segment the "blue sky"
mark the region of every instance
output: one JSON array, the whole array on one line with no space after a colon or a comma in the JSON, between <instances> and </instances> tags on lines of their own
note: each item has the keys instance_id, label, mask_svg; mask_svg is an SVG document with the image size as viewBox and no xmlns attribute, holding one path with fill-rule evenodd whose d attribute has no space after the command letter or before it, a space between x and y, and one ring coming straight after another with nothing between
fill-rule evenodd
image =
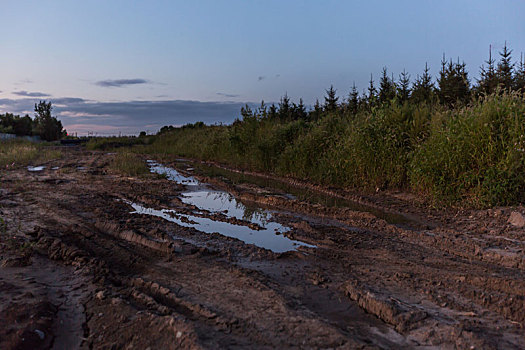
<instances>
[{"instance_id":1,"label":"blue sky","mask_svg":"<svg viewBox=\"0 0 525 350\"><path fill-rule=\"evenodd\" d=\"M153 131L166 124L182 124L190 121L229 122L238 115L238 109L244 102L277 101L286 92L295 101L301 96L309 105L322 96L332 83L340 95L346 95L354 81L360 90L365 89L371 73L377 78L384 65L397 77L404 68L414 77L429 63L433 74L437 73L442 54L465 61L471 75L477 76L480 66L487 57L489 44L499 50L506 39L516 59L525 48L525 1L337 1L333 0L199 1L0 1L0 20L2 24L0 39L0 112L31 112L35 99L44 98L56 102L56 112L70 132L133 133L145 129Z\"/></svg>"}]
</instances>

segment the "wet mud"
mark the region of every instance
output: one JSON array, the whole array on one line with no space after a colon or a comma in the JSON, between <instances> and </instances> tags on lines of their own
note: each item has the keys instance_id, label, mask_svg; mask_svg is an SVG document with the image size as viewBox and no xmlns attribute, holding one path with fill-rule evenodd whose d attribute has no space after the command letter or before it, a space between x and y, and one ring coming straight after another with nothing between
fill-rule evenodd
<instances>
[{"instance_id":1,"label":"wet mud","mask_svg":"<svg viewBox=\"0 0 525 350\"><path fill-rule=\"evenodd\" d=\"M319 188L325 194L317 199L311 194L315 186L296 182L281 186L287 179L257 180L257 173L241 180L226 172L200 170L197 164L182 160L149 164L155 173L137 178L117 174L108 167L114 154L89 152L75 147L64 148L62 159L32 166L38 169L22 167L0 171L0 349L79 349L274 348L314 348L379 349L430 348L525 349L525 229L514 218L525 213L523 207L464 211L431 209L409 194L391 192L372 194L357 194ZM291 186L311 192L306 198ZM334 194L334 206L325 196Z\"/></svg>"}]
</instances>

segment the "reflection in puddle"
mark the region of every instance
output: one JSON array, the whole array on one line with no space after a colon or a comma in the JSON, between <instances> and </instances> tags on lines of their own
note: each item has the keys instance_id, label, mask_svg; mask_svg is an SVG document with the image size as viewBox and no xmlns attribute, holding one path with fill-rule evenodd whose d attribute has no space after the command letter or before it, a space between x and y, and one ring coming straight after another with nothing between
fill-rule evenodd
<instances>
[{"instance_id":1,"label":"reflection in puddle","mask_svg":"<svg viewBox=\"0 0 525 350\"><path fill-rule=\"evenodd\" d=\"M187 177L182 175L174 169L159 164L152 160L147 160L148 164L150 167L151 172L166 176L168 180L175 181L177 183L190 186L195 186L199 184L199 183L195 178L191 177Z\"/></svg>"},{"instance_id":2,"label":"reflection in puddle","mask_svg":"<svg viewBox=\"0 0 525 350\"><path fill-rule=\"evenodd\" d=\"M135 213L156 216L184 227L192 227L199 231L207 233L219 233L225 236L238 239L248 244L253 244L259 247L267 249L277 253L295 250L300 246L315 247L311 245L296 241L290 239L281 235L276 235L277 230L281 232L287 230L283 226L275 222L268 222L267 226L262 230L254 230L247 226L236 225L226 222L217 221L207 218L177 213L173 210L156 210L151 208L147 208L135 203L128 202L133 208Z\"/></svg>"},{"instance_id":3,"label":"reflection in puddle","mask_svg":"<svg viewBox=\"0 0 525 350\"><path fill-rule=\"evenodd\" d=\"M31 172L36 172L43 171L45 168L45 166L27 166L27 170Z\"/></svg>"},{"instance_id":4,"label":"reflection in puddle","mask_svg":"<svg viewBox=\"0 0 525 350\"><path fill-rule=\"evenodd\" d=\"M227 182L234 184L253 184L265 189L273 189L291 199L296 199L313 204L320 204L325 207L346 208L357 211L364 212L368 212L394 225L409 226L414 222L411 219L401 214L386 212L374 207L369 206L347 199L327 194L311 189L298 187L281 181L263 177L241 173L201 163L180 159L180 166L187 167L189 163L197 174L209 177L218 177Z\"/></svg>"},{"instance_id":5,"label":"reflection in puddle","mask_svg":"<svg viewBox=\"0 0 525 350\"><path fill-rule=\"evenodd\" d=\"M239 225L203 217L178 213L172 210L157 210L140 206L139 204L128 202L134 209L135 213L151 215L160 217L184 227L192 227L202 232L209 233L217 232L225 236L236 238L248 244L252 244L276 252L284 252L296 249L300 246L311 247L315 246L290 239L278 233L284 233L290 229L274 221L271 212L257 207L248 207L236 200L234 196L226 192L210 189L194 178L185 176L173 169L149 160L148 164L152 172L165 175L168 179L187 186L188 191L182 193L180 198L183 203L197 207L200 215L204 211L214 214L220 213L229 218L233 218L257 225L262 229L258 230L246 225Z\"/></svg>"}]
</instances>

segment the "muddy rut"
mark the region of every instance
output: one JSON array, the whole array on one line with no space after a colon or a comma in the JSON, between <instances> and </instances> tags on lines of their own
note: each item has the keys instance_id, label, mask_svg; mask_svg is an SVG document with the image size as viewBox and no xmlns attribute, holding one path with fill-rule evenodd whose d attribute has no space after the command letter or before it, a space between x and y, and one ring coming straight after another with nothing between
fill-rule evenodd
<instances>
[{"instance_id":1,"label":"muddy rut","mask_svg":"<svg viewBox=\"0 0 525 350\"><path fill-rule=\"evenodd\" d=\"M153 174L138 178L127 177L109 170L113 154L88 152L77 148L63 148L63 158L47 163L41 171L29 171L24 167L0 171L0 245L0 349L63 349L282 348L434 348L525 349L525 229L507 221L513 212L524 213L523 208L498 208L480 211L430 210L408 194L393 193L359 196L360 203L366 202L376 212L342 205L328 206L290 195L285 188L269 188L256 183L241 183L194 169L191 163L178 161L162 163L182 178ZM377 213L381 209L411 218L402 224ZM224 197L229 205L216 207L209 197ZM339 194L353 200L352 194Z\"/></svg>"}]
</instances>

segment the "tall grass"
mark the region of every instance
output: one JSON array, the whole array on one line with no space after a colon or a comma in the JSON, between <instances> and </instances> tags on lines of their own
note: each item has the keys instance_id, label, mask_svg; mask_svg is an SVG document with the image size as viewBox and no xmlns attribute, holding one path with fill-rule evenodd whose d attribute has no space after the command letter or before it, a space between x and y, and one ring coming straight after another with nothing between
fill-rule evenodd
<instances>
[{"instance_id":1,"label":"tall grass","mask_svg":"<svg viewBox=\"0 0 525 350\"><path fill-rule=\"evenodd\" d=\"M35 144L28 141L17 140L1 141L0 144L0 168L4 169L9 167L24 166L34 162L43 162L60 157L62 152L49 148L44 145Z\"/></svg>"},{"instance_id":2,"label":"tall grass","mask_svg":"<svg viewBox=\"0 0 525 350\"><path fill-rule=\"evenodd\" d=\"M525 103L522 96L514 95L484 97L472 106L459 110L437 113L432 116L429 138L414 152L410 167L411 186L416 190L429 194L436 200L448 202L466 201L475 206L482 206L523 202L525 193Z\"/></svg>"}]
</instances>

